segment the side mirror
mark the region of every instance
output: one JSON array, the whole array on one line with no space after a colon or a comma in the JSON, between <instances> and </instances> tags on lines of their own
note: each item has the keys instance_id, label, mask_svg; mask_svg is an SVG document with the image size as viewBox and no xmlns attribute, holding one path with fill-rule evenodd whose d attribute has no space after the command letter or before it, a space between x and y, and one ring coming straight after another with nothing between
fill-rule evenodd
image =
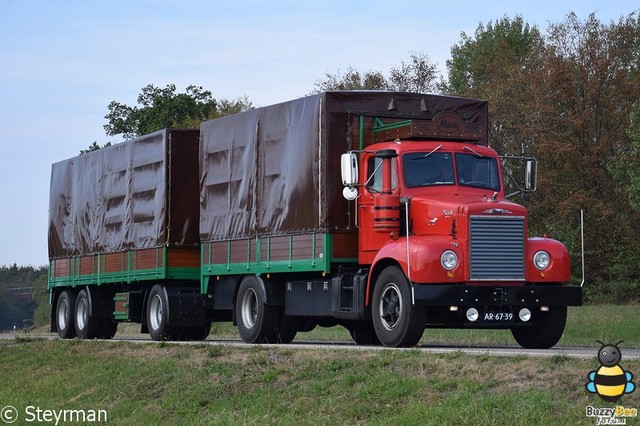
<instances>
[{"instance_id":1,"label":"side mirror","mask_svg":"<svg viewBox=\"0 0 640 426\"><path fill-rule=\"evenodd\" d=\"M525 191L535 191L537 186L537 163L535 159L527 159L525 165L525 178L524 187Z\"/></svg>"},{"instance_id":2,"label":"side mirror","mask_svg":"<svg viewBox=\"0 0 640 426\"><path fill-rule=\"evenodd\" d=\"M358 195L358 189L355 187L358 183L358 158L356 154L352 152L348 153L342 154L341 159L341 173L342 181L344 186L343 193L344 198L350 201L356 199Z\"/></svg>"},{"instance_id":3,"label":"side mirror","mask_svg":"<svg viewBox=\"0 0 640 426\"><path fill-rule=\"evenodd\" d=\"M358 159L356 154L351 152L351 153L342 154L341 159L341 170L342 182L344 186L353 186L358 184Z\"/></svg>"}]
</instances>

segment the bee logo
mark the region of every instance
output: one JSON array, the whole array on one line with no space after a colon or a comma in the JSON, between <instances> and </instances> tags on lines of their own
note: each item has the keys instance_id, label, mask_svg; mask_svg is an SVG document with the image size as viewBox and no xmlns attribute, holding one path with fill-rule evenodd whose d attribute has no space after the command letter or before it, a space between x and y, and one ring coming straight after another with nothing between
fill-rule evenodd
<instances>
[{"instance_id":1,"label":"bee logo","mask_svg":"<svg viewBox=\"0 0 640 426\"><path fill-rule=\"evenodd\" d=\"M617 403L623 394L629 394L633 392L636 386L632 381L633 373L624 370L619 364L622 357L621 352L618 345L624 341L620 341L614 345L606 345L602 342L596 341L602 345L598 352L598 359L601 365L597 370L591 371L588 375L589 380L586 384L586 388L589 393L596 393L601 398L606 401Z\"/></svg>"}]
</instances>

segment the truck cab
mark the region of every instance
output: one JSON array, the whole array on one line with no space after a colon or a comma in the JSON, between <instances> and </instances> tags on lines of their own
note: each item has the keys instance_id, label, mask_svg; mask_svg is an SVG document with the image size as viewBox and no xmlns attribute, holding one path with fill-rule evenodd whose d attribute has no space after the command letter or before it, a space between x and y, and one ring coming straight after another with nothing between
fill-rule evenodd
<instances>
[{"instance_id":1,"label":"truck cab","mask_svg":"<svg viewBox=\"0 0 640 426\"><path fill-rule=\"evenodd\" d=\"M366 295L376 333L384 345L403 346L415 344L426 327L475 328L510 328L517 342L524 347L545 348L553 346L560 339L566 322L567 305L580 305L580 287L564 286L572 278L569 253L563 244L553 239L528 236L528 217L526 207L506 199L500 156L491 148L469 141L398 139L371 144L362 150L344 155L342 167L345 198L355 199L359 235L359 264L370 265ZM524 169L522 187L526 192L535 188L535 159L521 158Z\"/></svg>"}]
</instances>

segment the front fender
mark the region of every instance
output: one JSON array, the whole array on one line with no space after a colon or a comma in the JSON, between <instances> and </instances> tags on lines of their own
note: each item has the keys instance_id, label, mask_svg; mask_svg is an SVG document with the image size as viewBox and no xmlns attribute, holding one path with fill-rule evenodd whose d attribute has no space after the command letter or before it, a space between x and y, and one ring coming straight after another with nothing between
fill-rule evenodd
<instances>
[{"instance_id":1,"label":"front fender","mask_svg":"<svg viewBox=\"0 0 640 426\"><path fill-rule=\"evenodd\" d=\"M400 267L405 275L414 283L443 283L464 281L462 269L465 262L463 250L459 243L448 236L410 236L409 241L409 261L407 261L407 238L400 238L390 241L381 248L374 259L367 285L367 299L378 275L385 267L394 264ZM442 253L447 250L453 250L458 255L458 266L450 272L442 267L440 260Z\"/></svg>"},{"instance_id":2,"label":"front fender","mask_svg":"<svg viewBox=\"0 0 640 426\"><path fill-rule=\"evenodd\" d=\"M571 280L571 260L567 248L559 241L547 238L540 238L536 237L528 239L528 249L529 257L527 260L527 281L539 283L543 282L556 283L565 283ZM550 257L550 266L544 271L539 271L535 266L533 262L533 258L540 249L546 251Z\"/></svg>"}]
</instances>

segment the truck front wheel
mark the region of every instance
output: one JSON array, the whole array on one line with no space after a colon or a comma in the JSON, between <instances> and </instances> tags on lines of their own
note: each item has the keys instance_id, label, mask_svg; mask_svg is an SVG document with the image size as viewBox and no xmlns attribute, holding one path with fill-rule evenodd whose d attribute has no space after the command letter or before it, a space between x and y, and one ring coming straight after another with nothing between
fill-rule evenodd
<instances>
[{"instance_id":1,"label":"truck front wheel","mask_svg":"<svg viewBox=\"0 0 640 426\"><path fill-rule=\"evenodd\" d=\"M238 329L240 336L245 343L268 343L277 341L277 334L279 317L280 311L277 306L270 306L266 304L266 291L264 287L264 283L257 276L247 276L242 281L238 290L236 302L236 318Z\"/></svg>"},{"instance_id":2,"label":"truck front wheel","mask_svg":"<svg viewBox=\"0 0 640 426\"><path fill-rule=\"evenodd\" d=\"M515 339L523 348L534 349L547 349L553 347L560 339L563 333L565 327L567 314L567 307L551 307L548 312L538 311L537 315L531 317L532 325L528 327L515 327L511 329L513 335Z\"/></svg>"},{"instance_id":3,"label":"truck front wheel","mask_svg":"<svg viewBox=\"0 0 640 426\"><path fill-rule=\"evenodd\" d=\"M421 339L426 323L426 310L412 304L411 287L404 274L398 267L390 266L382 271L375 283L372 299L372 319L376 335L384 346L391 347L405 347L414 346Z\"/></svg>"}]
</instances>

